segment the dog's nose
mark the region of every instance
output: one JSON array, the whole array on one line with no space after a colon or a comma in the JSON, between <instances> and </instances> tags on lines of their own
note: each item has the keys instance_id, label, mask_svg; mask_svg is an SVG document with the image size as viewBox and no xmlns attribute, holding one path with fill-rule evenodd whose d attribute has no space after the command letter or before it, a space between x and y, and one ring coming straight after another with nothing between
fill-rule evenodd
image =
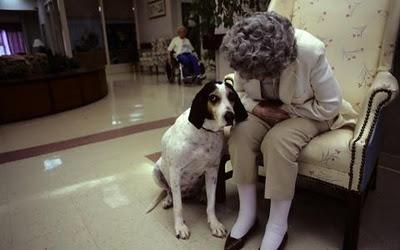
<instances>
[{"instance_id":1,"label":"dog's nose","mask_svg":"<svg viewBox=\"0 0 400 250\"><path fill-rule=\"evenodd\" d=\"M233 112L229 111L225 113L224 118L228 126L229 125L233 125L233 123L235 116Z\"/></svg>"}]
</instances>

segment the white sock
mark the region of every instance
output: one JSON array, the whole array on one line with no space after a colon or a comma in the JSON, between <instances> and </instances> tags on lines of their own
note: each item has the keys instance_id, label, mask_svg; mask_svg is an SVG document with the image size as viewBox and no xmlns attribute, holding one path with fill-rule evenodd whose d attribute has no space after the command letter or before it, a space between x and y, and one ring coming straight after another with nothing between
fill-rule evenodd
<instances>
[{"instance_id":1,"label":"white sock","mask_svg":"<svg viewBox=\"0 0 400 250\"><path fill-rule=\"evenodd\" d=\"M271 200L270 211L269 218L266 226L266 230L263 238L261 246L261 250L276 250L280 245L287 231L287 226L288 216L292 200Z\"/></svg>"},{"instance_id":2,"label":"white sock","mask_svg":"<svg viewBox=\"0 0 400 250\"><path fill-rule=\"evenodd\" d=\"M231 237L238 239L244 236L254 224L256 217L256 184L247 184L243 185L237 185L239 195L240 207L238 217L231 231Z\"/></svg>"}]
</instances>

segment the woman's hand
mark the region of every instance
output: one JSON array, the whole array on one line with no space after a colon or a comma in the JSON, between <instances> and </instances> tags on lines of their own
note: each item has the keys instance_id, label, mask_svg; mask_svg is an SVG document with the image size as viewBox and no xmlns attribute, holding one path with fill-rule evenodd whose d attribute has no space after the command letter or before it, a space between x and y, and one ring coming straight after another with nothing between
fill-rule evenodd
<instances>
[{"instance_id":1,"label":"woman's hand","mask_svg":"<svg viewBox=\"0 0 400 250\"><path fill-rule=\"evenodd\" d=\"M255 106L252 113L266 122L271 125L274 125L280 122L289 118L290 118L289 114L283 110L279 107L280 105L276 103L270 102L261 102L256 106Z\"/></svg>"}]
</instances>

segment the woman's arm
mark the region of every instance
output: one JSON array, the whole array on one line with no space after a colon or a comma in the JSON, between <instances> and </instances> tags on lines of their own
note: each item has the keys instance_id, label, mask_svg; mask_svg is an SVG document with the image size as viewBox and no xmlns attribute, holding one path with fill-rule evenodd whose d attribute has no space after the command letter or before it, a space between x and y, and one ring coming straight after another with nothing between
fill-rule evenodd
<instances>
[{"instance_id":1,"label":"woman's arm","mask_svg":"<svg viewBox=\"0 0 400 250\"><path fill-rule=\"evenodd\" d=\"M170 52L176 49L177 43L176 45L176 40L177 39L173 38L170 43L167 50Z\"/></svg>"},{"instance_id":2,"label":"woman's arm","mask_svg":"<svg viewBox=\"0 0 400 250\"><path fill-rule=\"evenodd\" d=\"M243 87L243 85L247 82L243 78L242 79L236 71L233 75L231 74L227 76L233 78L234 87L240 98L245 108L248 112L252 112L254 108L258 103L259 105L259 101L257 101L248 96Z\"/></svg>"},{"instance_id":3,"label":"woman's arm","mask_svg":"<svg viewBox=\"0 0 400 250\"><path fill-rule=\"evenodd\" d=\"M303 104L298 104L290 105L284 104L281 108L290 113L295 114L295 115L321 121L333 119L338 115L342 100L342 95L340 87L333 75L331 68L324 53L319 56L316 64L311 72L310 82L314 93L314 97Z\"/></svg>"},{"instance_id":4,"label":"woman's arm","mask_svg":"<svg viewBox=\"0 0 400 250\"><path fill-rule=\"evenodd\" d=\"M272 125L276 123L289 118L288 114L279 107L281 106L273 103L274 102L262 101L257 101L248 96L243 87L247 80L242 79L236 71L234 74L230 74L225 77L225 81L231 82L234 86L234 87L240 98L246 110Z\"/></svg>"},{"instance_id":5,"label":"woman's arm","mask_svg":"<svg viewBox=\"0 0 400 250\"><path fill-rule=\"evenodd\" d=\"M289 118L290 118L289 114L285 111L281 109L280 105L278 105L273 102L263 101L256 105L253 110L252 113L256 116L267 122L269 125L273 125Z\"/></svg>"}]
</instances>

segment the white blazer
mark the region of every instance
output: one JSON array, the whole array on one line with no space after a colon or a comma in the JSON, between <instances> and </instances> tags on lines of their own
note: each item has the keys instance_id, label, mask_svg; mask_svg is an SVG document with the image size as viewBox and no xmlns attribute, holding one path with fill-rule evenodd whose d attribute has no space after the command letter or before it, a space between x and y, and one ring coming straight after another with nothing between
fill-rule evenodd
<instances>
[{"instance_id":1,"label":"white blazer","mask_svg":"<svg viewBox=\"0 0 400 250\"><path fill-rule=\"evenodd\" d=\"M342 127L344 125L354 125L357 114L351 106L351 104L342 99L342 95L340 87L333 74L325 54L325 46L323 42L309 33L299 29L295 29L295 34L297 45L297 59L284 70L280 75L279 90L279 98L283 103L281 108L289 113L293 117L303 117L320 121L331 121L331 129ZM255 79L248 80L242 79L236 72L227 76L233 78L234 82L234 86L239 95L244 106L248 112L252 112L253 108L262 100L260 81ZM345 113L348 118L350 113L351 119L344 119L341 113Z\"/></svg>"},{"instance_id":2,"label":"white blazer","mask_svg":"<svg viewBox=\"0 0 400 250\"><path fill-rule=\"evenodd\" d=\"M183 53L193 53L191 52L195 50L194 49L189 39L186 38L182 39L178 36L175 36L171 41L169 46L168 47L168 51L172 51L173 49L176 53L175 57L176 56Z\"/></svg>"}]
</instances>

